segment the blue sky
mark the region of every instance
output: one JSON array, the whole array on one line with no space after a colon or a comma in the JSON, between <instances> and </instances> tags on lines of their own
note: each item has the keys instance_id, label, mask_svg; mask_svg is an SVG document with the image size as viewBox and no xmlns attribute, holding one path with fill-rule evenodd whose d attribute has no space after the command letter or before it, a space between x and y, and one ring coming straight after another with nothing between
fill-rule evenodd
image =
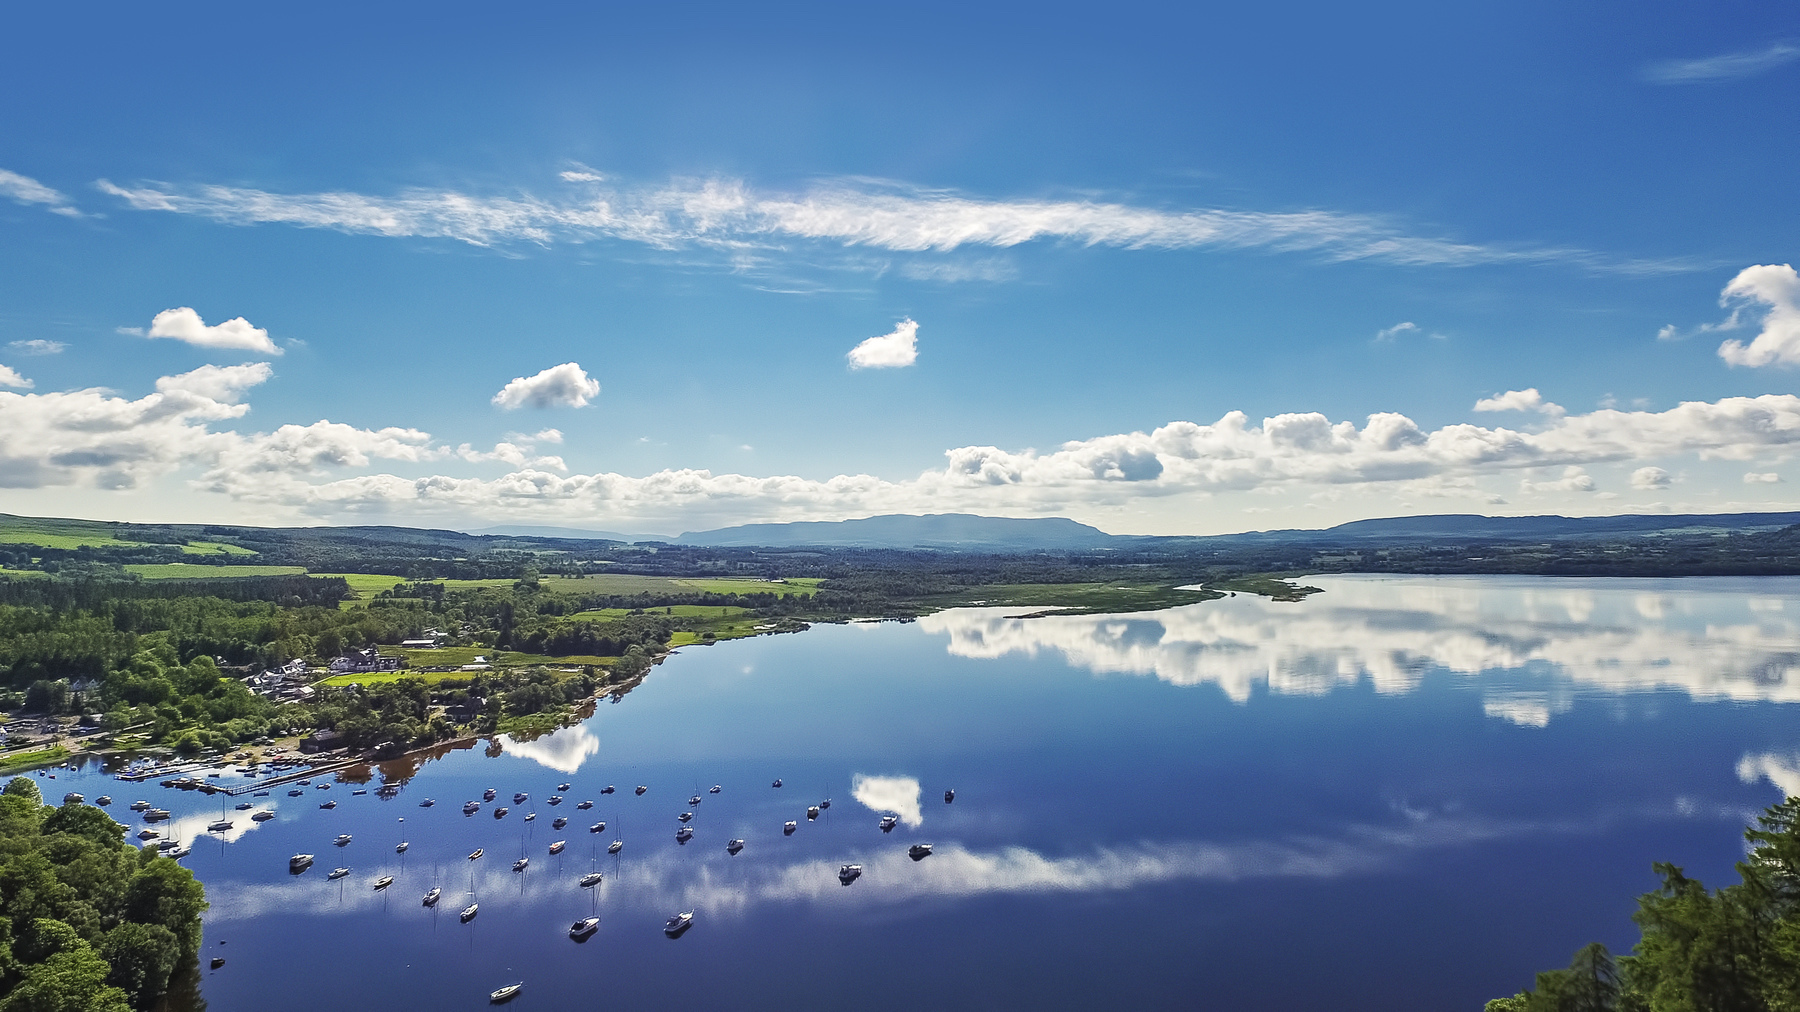
<instances>
[{"instance_id":1,"label":"blue sky","mask_svg":"<svg viewBox=\"0 0 1800 1012\"><path fill-rule=\"evenodd\" d=\"M546 524L664 534L741 522L942 511L1071 516L1120 533L1217 533L1429 512L1574 513L1796 509L1800 282L1794 278L1800 12L1788 5L1509 4L1258 9L1185 5L813 7L499 12L490 5L315 6L273 13L232 6L13 11L0 65L0 511L107 518L287 523Z\"/></svg>"}]
</instances>

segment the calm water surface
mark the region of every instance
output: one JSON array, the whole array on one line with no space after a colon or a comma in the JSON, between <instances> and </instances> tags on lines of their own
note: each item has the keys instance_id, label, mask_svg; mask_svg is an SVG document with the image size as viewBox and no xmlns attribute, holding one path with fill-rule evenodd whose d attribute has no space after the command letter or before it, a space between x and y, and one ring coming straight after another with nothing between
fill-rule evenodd
<instances>
[{"instance_id":1,"label":"calm water surface","mask_svg":"<svg viewBox=\"0 0 1800 1012\"><path fill-rule=\"evenodd\" d=\"M137 797L171 809L210 899L205 952L229 960L200 985L210 1010L477 1009L501 983L528 983L514 1007L981 1008L1476 1009L1592 940L1628 947L1634 896L1654 886L1650 862L1671 859L1711 883L1727 880L1745 820L1800 781L1800 581L1780 579L1619 580L1317 577L1324 593L1290 605L1243 596L1150 614L1016 619L1021 609L962 609L908 624L861 624L683 650L621 702L549 737L452 752L415 770L392 801L340 779L330 790L254 799L277 818L207 838L218 800L65 772L45 792L111 793L115 818ZM664 938L663 919L691 907L698 919L684 938ZM596 913L602 926L586 945L567 938L569 922ZM489 786L502 798L465 818L459 807ZM318 855L312 871L290 877L286 858L299 850ZM694 811L692 843L673 838L682 811ZM866 870L847 888L835 874L848 861ZM435 911L419 901L433 883L445 892ZM576 884L591 869L607 876L597 891ZM913 842L934 843L932 857L908 860ZM474 900L481 913L465 926L456 910ZM805 809L832 800L815 823Z\"/></svg>"}]
</instances>

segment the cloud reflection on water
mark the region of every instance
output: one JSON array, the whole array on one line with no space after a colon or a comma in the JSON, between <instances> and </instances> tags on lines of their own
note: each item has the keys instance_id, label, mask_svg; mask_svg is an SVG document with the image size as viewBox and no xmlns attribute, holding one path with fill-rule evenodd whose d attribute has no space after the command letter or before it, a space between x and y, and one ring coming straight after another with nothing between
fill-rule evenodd
<instances>
[{"instance_id":1,"label":"cloud reflection on water","mask_svg":"<svg viewBox=\"0 0 1800 1012\"><path fill-rule=\"evenodd\" d=\"M529 741L521 741L504 734L497 736L504 753L530 759L548 768L570 774L577 772L585 760L599 751L599 742L583 722L554 731Z\"/></svg>"},{"instance_id":2,"label":"cloud reflection on water","mask_svg":"<svg viewBox=\"0 0 1800 1012\"><path fill-rule=\"evenodd\" d=\"M1407 693L1432 669L1473 676L1502 672L1557 675L1584 689L1618 693L1674 687L1702 700L1800 702L1800 621L1765 589L1753 596L1727 584L1692 581L1671 589L1665 582L1537 579L1382 579L1338 577L1309 579L1326 590L1300 603L1279 603L1244 595L1146 614L1020 617L1016 608L963 608L920 618L921 629L948 637L948 652L959 657L990 658L1055 651L1073 665L1096 673L1149 674L1175 685L1215 684L1232 700L1246 702L1259 684L1280 695L1320 694L1367 679L1379 693ZM1568 696L1495 685L1483 701L1491 716L1540 727L1569 706Z\"/></svg>"},{"instance_id":3,"label":"cloud reflection on water","mask_svg":"<svg viewBox=\"0 0 1800 1012\"><path fill-rule=\"evenodd\" d=\"M868 776L858 773L853 776L852 789L853 798L876 813L892 813L908 827L918 828L923 822L920 804L921 785L915 777Z\"/></svg>"}]
</instances>

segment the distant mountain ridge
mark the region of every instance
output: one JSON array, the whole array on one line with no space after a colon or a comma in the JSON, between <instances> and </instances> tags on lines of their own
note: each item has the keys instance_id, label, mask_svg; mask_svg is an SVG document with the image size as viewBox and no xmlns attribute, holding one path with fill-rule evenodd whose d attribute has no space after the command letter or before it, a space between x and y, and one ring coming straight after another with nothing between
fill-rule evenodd
<instances>
[{"instance_id":1,"label":"distant mountain ridge","mask_svg":"<svg viewBox=\"0 0 1800 1012\"><path fill-rule=\"evenodd\" d=\"M1114 544L1116 537L1089 525L1065 518L1004 518L952 513L920 515L891 514L843 521L751 524L706 531L684 533L672 542L683 545L719 547L800 547L977 548L987 550L1016 550L1098 548Z\"/></svg>"}]
</instances>

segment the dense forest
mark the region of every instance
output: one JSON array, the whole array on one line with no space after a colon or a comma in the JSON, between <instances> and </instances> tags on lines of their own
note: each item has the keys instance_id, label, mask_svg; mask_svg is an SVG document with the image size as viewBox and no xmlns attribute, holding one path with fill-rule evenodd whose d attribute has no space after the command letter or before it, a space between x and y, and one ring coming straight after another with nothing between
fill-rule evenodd
<instances>
[{"instance_id":1,"label":"dense forest","mask_svg":"<svg viewBox=\"0 0 1800 1012\"><path fill-rule=\"evenodd\" d=\"M46 807L33 780L15 777L0 795L0 990L0 1012L122 1012L151 1009L177 971L194 966L201 942L201 914L207 907L203 888L187 869L150 847L139 849L125 842L126 829L99 809L78 803Z\"/></svg>"}]
</instances>

